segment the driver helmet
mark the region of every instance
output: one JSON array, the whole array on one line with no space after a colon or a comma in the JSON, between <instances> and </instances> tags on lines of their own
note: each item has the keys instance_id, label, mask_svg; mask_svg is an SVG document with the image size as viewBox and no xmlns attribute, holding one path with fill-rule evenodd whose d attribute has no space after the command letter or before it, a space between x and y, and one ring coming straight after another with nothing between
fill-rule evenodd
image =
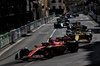
<instances>
[{"instance_id":1,"label":"driver helmet","mask_svg":"<svg viewBox=\"0 0 100 66\"><path fill-rule=\"evenodd\" d=\"M59 42L59 39L54 40L57 42Z\"/></svg>"},{"instance_id":2,"label":"driver helmet","mask_svg":"<svg viewBox=\"0 0 100 66\"><path fill-rule=\"evenodd\" d=\"M29 51L28 47L24 47L24 50Z\"/></svg>"},{"instance_id":3,"label":"driver helmet","mask_svg":"<svg viewBox=\"0 0 100 66\"><path fill-rule=\"evenodd\" d=\"M24 49L28 49L28 47L24 47Z\"/></svg>"}]
</instances>

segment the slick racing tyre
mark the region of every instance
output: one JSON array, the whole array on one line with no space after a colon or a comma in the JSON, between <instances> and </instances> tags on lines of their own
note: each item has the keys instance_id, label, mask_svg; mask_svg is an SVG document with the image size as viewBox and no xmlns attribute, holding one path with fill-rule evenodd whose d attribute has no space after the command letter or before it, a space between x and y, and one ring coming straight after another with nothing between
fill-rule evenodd
<instances>
[{"instance_id":1,"label":"slick racing tyre","mask_svg":"<svg viewBox=\"0 0 100 66\"><path fill-rule=\"evenodd\" d=\"M48 59L53 57L54 55L54 53L52 49L48 49L44 51L44 57Z\"/></svg>"},{"instance_id":2,"label":"slick racing tyre","mask_svg":"<svg viewBox=\"0 0 100 66\"><path fill-rule=\"evenodd\" d=\"M72 52L77 52L79 47L78 44L79 43L71 43L73 44L69 44L68 47L69 51Z\"/></svg>"},{"instance_id":3,"label":"slick racing tyre","mask_svg":"<svg viewBox=\"0 0 100 66\"><path fill-rule=\"evenodd\" d=\"M75 15L79 17L79 14L77 14Z\"/></svg>"},{"instance_id":4,"label":"slick racing tyre","mask_svg":"<svg viewBox=\"0 0 100 66\"><path fill-rule=\"evenodd\" d=\"M88 42L86 43L90 43L92 39L93 38L88 38Z\"/></svg>"},{"instance_id":5,"label":"slick racing tyre","mask_svg":"<svg viewBox=\"0 0 100 66\"><path fill-rule=\"evenodd\" d=\"M29 50L27 49L21 49L20 52L20 58L23 58L23 56L27 56L29 54ZM27 61L29 59L22 59L23 61Z\"/></svg>"},{"instance_id":6,"label":"slick racing tyre","mask_svg":"<svg viewBox=\"0 0 100 66\"><path fill-rule=\"evenodd\" d=\"M54 27L55 29L58 28L56 24L54 24Z\"/></svg>"},{"instance_id":7,"label":"slick racing tyre","mask_svg":"<svg viewBox=\"0 0 100 66\"><path fill-rule=\"evenodd\" d=\"M62 46L61 46L59 47L58 48L58 54L63 54L65 52L66 48Z\"/></svg>"},{"instance_id":8,"label":"slick racing tyre","mask_svg":"<svg viewBox=\"0 0 100 66\"><path fill-rule=\"evenodd\" d=\"M93 36L91 33L89 36L89 40L91 41Z\"/></svg>"},{"instance_id":9,"label":"slick racing tyre","mask_svg":"<svg viewBox=\"0 0 100 66\"><path fill-rule=\"evenodd\" d=\"M15 56L15 60L19 59L18 58L18 52Z\"/></svg>"},{"instance_id":10,"label":"slick racing tyre","mask_svg":"<svg viewBox=\"0 0 100 66\"><path fill-rule=\"evenodd\" d=\"M74 19L76 16L77 15L73 15Z\"/></svg>"}]
</instances>

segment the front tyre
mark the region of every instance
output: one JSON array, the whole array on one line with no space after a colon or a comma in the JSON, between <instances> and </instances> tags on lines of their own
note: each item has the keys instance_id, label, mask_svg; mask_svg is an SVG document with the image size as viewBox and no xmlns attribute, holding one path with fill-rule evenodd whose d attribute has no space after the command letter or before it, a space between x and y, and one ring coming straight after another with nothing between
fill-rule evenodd
<instances>
[{"instance_id":1,"label":"front tyre","mask_svg":"<svg viewBox=\"0 0 100 66\"><path fill-rule=\"evenodd\" d=\"M93 38L88 38L88 42L86 43L90 43L92 39Z\"/></svg>"}]
</instances>

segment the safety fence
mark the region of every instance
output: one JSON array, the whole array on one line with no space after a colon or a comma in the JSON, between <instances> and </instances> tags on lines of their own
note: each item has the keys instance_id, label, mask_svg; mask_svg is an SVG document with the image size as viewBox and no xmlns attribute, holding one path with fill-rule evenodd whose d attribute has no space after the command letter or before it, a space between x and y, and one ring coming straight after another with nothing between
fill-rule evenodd
<instances>
[{"instance_id":1,"label":"safety fence","mask_svg":"<svg viewBox=\"0 0 100 66\"><path fill-rule=\"evenodd\" d=\"M93 12L92 10L89 14L93 20L97 21L95 22L100 22L100 15L97 15L93 13Z\"/></svg>"},{"instance_id":2,"label":"safety fence","mask_svg":"<svg viewBox=\"0 0 100 66\"><path fill-rule=\"evenodd\" d=\"M26 35L28 35L26 34L33 31L31 30L33 30L40 26L40 25L48 23L48 21L49 21L55 17L55 14L51 15L48 17L37 20L36 20L25 25L20 27L21 28L18 28L9 32L2 35L0 35L0 49L6 46L7 45L12 43L13 42L14 42L20 38Z\"/></svg>"}]
</instances>

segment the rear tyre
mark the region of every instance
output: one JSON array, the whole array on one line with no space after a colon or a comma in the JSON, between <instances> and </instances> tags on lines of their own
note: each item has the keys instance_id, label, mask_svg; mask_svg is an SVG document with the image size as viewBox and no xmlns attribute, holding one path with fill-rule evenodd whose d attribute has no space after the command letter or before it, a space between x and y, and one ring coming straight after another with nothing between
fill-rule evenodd
<instances>
[{"instance_id":1,"label":"rear tyre","mask_svg":"<svg viewBox=\"0 0 100 66\"><path fill-rule=\"evenodd\" d=\"M51 58L53 58L54 54L54 53L52 49L48 49L44 51L44 57L48 59Z\"/></svg>"},{"instance_id":2,"label":"rear tyre","mask_svg":"<svg viewBox=\"0 0 100 66\"><path fill-rule=\"evenodd\" d=\"M64 53L66 49L65 47L61 46L58 48L58 54L64 54Z\"/></svg>"},{"instance_id":3,"label":"rear tyre","mask_svg":"<svg viewBox=\"0 0 100 66\"><path fill-rule=\"evenodd\" d=\"M56 30L57 27L54 23L54 27Z\"/></svg>"},{"instance_id":4,"label":"rear tyre","mask_svg":"<svg viewBox=\"0 0 100 66\"><path fill-rule=\"evenodd\" d=\"M18 58L18 52L15 56L15 60L19 59Z\"/></svg>"},{"instance_id":5,"label":"rear tyre","mask_svg":"<svg viewBox=\"0 0 100 66\"><path fill-rule=\"evenodd\" d=\"M69 51L72 52L78 52L78 47L79 49L78 43L71 43L73 44L69 44L68 47Z\"/></svg>"}]
</instances>

